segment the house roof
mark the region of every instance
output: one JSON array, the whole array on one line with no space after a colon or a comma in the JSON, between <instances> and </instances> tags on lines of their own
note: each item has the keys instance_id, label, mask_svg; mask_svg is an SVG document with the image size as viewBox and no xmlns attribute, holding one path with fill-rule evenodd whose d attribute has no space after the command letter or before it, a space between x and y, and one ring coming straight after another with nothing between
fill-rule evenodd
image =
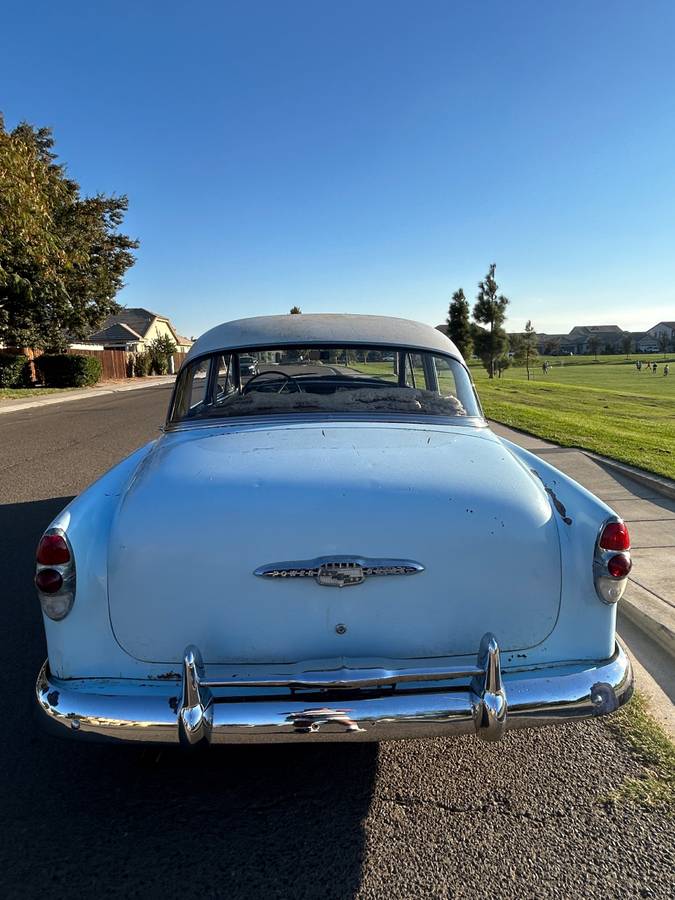
<instances>
[{"instance_id":1,"label":"house roof","mask_svg":"<svg viewBox=\"0 0 675 900\"><path fill-rule=\"evenodd\" d=\"M461 355L455 346L442 332L431 326L410 320L382 316L339 314L287 314L285 315L256 317L238 320L219 325L202 335L193 345L188 355L188 359L218 350L289 345L324 344L401 346L441 352L461 359Z\"/></svg>"},{"instance_id":2,"label":"house roof","mask_svg":"<svg viewBox=\"0 0 675 900\"><path fill-rule=\"evenodd\" d=\"M675 321L661 321L656 324L651 330L660 326L665 326L672 329L675 329Z\"/></svg>"},{"instance_id":3,"label":"house roof","mask_svg":"<svg viewBox=\"0 0 675 900\"><path fill-rule=\"evenodd\" d=\"M623 330L617 325L591 325L589 326L576 326L569 331L570 336L575 335L588 335L602 333L606 333L623 334Z\"/></svg>"},{"instance_id":4,"label":"house roof","mask_svg":"<svg viewBox=\"0 0 675 900\"><path fill-rule=\"evenodd\" d=\"M107 328L115 324L121 324L130 328L142 338L147 332L155 318L159 317L155 313L143 308L124 308L118 313L109 315L106 320L103 327Z\"/></svg>"},{"instance_id":5,"label":"house roof","mask_svg":"<svg viewBox=\"0 0 675 900\"><path fill-rule=\"evenodd\" d=\"M90 335L87 340L91 342L99 343L126 342L142 340L142 336L128 325L121 322L115 322Z\"/></svg>"},{"instance_id":6,"label":"house roof","mask_svg":"<svg viewBox=\"0 0 675 900\"><path fill-rule=\"evenodd\" d=\"M114 326L121 326L130 330L134 336L133 340L143 340L155 319L159 319L166 322L176 340L181 340L169 318L144 308L122 308L120 312L107 316L100 330L90 337L90 339L99 339L100 335L105 334L107 340L125 340L120 331L118 338L108 338L108 332Z\"/></svg>"}]
</instances>

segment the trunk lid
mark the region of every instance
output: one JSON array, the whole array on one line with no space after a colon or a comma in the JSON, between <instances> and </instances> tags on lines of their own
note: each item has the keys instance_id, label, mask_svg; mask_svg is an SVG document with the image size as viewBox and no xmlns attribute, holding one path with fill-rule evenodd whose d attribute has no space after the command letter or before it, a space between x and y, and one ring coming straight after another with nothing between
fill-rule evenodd
<instances>
[{"instance_id":1,"label":"trunk lid","mask_svg":"<svg viewBox=\"0 0 675 900\"><path fill-rule=\"evenodd\" d=\"M146 661L178 663L188 642L198 645L207 663L283 662L342 657L412 658L474 654L484 631L493 630L504 650L527 649L542 641L555 626L560 601L561 579L557 525L543 487L487 429L352 422L348 425L249 427L239 430L201 429L165 435L135 475L120 504L110 537L108 582L111 625L120 644L132 656ZM318 584L314 578L256 577L253 571L266 565L336 556L411 560L425 567L419 574L367 577L363 583L339 589Z\"/></svg>"}]
</instances>

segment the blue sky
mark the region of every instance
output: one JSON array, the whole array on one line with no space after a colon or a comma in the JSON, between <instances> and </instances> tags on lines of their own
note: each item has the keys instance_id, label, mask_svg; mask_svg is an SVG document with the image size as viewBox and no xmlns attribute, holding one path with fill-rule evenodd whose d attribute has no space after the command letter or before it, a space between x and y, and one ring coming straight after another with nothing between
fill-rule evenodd
<instances>
[{"instance_id":1,"label":"blue sky","mask_svg":"<svg viewBox=\"0 0 675 900\"><path fill-rule=\"evenodd\" d=\"M196 335L219 320L286 311L296 302L305 311L347 311L402 315L436 324L444 319L450 294L460 285L473 300L477 282L494 260L500 286L511 300L509 328L519 330L530 317L538 330L565 331L577 323L615 323L638 330L675 316L675 4L671 2L412 2L147 2L5 2L0 23L0 106L10 127L22 120L53 126L61 158L86 192L128 193L130 204L125 230L141 240L140 252L119 300L171 315L182 332Z\"/></svg>"}]
</instances>

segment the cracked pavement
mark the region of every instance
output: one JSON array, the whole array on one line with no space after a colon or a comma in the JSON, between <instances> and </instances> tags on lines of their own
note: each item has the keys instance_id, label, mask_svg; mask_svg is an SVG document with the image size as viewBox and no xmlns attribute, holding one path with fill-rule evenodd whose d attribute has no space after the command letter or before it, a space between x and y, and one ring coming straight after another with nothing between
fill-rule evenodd
<instances>
[{"instance_id":1,"label":"cracked pavement","mask_svg":"<svg viewBox=\"0 0 675 900\"><path fill-rule=\"evenodd\" d=\"M608 799L628 777L641 777L643 765L602 720L510 734L493 746L468 738L381 744L274 746L217 748L190 756L174 751L57 742L41 736L31 717L33 681L45 654L41 622L31 583L34 547L44 527L67 500L124 455L157 434L168 401L169 389L156 388L0 416L0 550L5 618L6 736L2 746L0 805L6 825L0 848L0 887L5 898L35 896L289 898L495 897L672 897L675 886L675 829L664 813Z\"/></svg>"}]
</instances>

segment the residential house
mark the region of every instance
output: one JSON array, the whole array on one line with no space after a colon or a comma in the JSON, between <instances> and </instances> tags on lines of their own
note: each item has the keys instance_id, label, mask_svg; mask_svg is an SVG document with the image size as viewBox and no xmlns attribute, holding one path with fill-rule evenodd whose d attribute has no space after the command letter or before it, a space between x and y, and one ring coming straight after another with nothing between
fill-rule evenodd
<instances>
[{"instance_id":1,"label":"residential house","mask_svg":"<svg viewBox=\"0 0 675 900\"><path fill-rule=\"evenodd\" d=\"M543 355L581 355L593 353L597 341L597 354L611 353L619 354L624 352L624 340L630 338L630 352L649 353L659 351L659 341L664 334L668 339L671 347L675 350L675 321L663 321L644 332L631 332L623 330L617 325L600 325L574 326L568 334L537 333L537 351ZM447 335L447 325L435 326L440 331ZM509 334L509 338L516 337L521 333Z\"/></svg>"},{"instance_id":2,"label":"residential house","mask_svg":"<svg viewBox=\"0 0 675 900\"><path fill-rule=\"evenodd\" d=\"M638 344L638 349L642 352L657 352L660 348L660 343L664 337L667 338L670 347L675 347L675 322L670 321L666 322L660 322L645 332Z\"/></svg>"},{"instance_id":3,"label":"residential house","mask_svg":"<svg viewBox=\"0 0 675 900\"><path fill-rule=\"evenodd\" d=\"M539 354L546 355L556 355L560 352L560 348L567 335L563 334L541 333L537 333L537 349Z\"/></svg>"},{"instance_id":4,"label":"residential house","mask_svg":"<svg viewBox=\"0 0 675 900\"><path fill-rule=\"evenodd\" d=\"M642 331L638 332L631 332L629 333L631 341L630 348L630 352L643 352L640 346L645 337L646 333L647 332Z\"/></svg>"},{"instance_id":5,"label":"residential house","mask_svg":"<svg viewBox=\"0 0 675 900\"><path fill-rule=\"evenodd\" d=\"M624 337L626 332L617 325L592 325L588 326L574 326L561 344L561 352L571 352L575 354L587 354L595 352L602 353L616 353L621 351Z\"/></svg>"},{"instance_id":6,"label":"residential house","mask_svg":"<svg viewBox=\"0 0 675 900\"><path fill-rule=\"evenodd\" d=\"M659 323L646 331L645 333L657 338L662 334L666 334L671 342L675 337L675 321L668 321Z\"/></svg>"},{"instance_id":7,"label":"residential house","mask_svg":"<svg viewBox=\"0 0 675 900\"><path fill-rule=\"evenodd\" d=\"M157 337L168 336L177 344L178 352L187 353L193 343L191 339L181 336L168 318L143 308L123 308L120 312L108 316L100 329L87 338L90 342L102 345L107 349L122 349L129 352L141 352L147 350L149 344Z\"/></svg>"}]
</instances>

